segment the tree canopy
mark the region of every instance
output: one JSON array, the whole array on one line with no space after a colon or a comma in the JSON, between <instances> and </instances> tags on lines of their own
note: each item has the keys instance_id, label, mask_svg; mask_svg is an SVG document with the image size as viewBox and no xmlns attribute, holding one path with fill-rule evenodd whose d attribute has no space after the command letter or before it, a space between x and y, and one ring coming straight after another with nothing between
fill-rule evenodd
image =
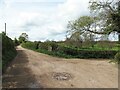
<instances>
[{"instance_id":1,"label":"tree canopy","mask_svg":"<svg viewBox=\"0 0 120 90\"><path fill-rule=\"evenodd\" d=\"M100 16L100 20L102 23L101 29L102 27L102 29L110 34L112 32L118 32L116 33L120 34L120 0L104 0L106 1L99 0L95 1L97 0L91 0L90 3L90 10L95 13L98 14L99 18Z\"/></svg>"},{"instance_id":2,"label":"tree canopy","mask_svg":"<svg viewBox=\"0 0 120 90\"><path fill-rule=\"evenodd\" d=\"M28 41L28 35L26 33L22 33L19 37L19 41L20 43Z\"/></svg>"},{"instance_id":3,"label":"tree canopy","mask_svg":"<svg viewBox=\"0 0 120 90\"><path fill-rule=\"evenodd\" d=\"M108 34L108 35L114 32L116 32L117 33L119 37L119 42L120 40L120 1L118 0L103 0L105 1L101 0L90 0L90 6L89 6L91 13L91 15L87 16L82 16L76 20L72 21L71 20L68 24L68 28L70 33L73 34L76 32L85 33L87 32L97 34Z\"/></svg>"}]
</instances>

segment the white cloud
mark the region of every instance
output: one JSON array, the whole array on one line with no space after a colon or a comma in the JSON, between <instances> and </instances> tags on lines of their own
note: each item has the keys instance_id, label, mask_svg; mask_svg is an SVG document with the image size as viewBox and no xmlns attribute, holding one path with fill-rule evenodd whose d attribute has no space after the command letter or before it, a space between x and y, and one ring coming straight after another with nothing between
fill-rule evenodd
<instances>
[{"instance_id":1,"label":"white cloud","mask_svg":"<svg viewBox=\"0 0 120 90\"><path fill-rule=\"evenodd\" d=\"M28 3L28 6L30 7L24 7L26 6L20 4L20 6L15 6L15 2L18 2L19 4L19 1L24 3L24 1L26 5L28 1L29 0L3 0L5 1L5 5L1 8L3 8L2 14L0 16L5 18L2 18L2 22L0 24L3 26L0 26L0 30L4 31L4 23L7 22L7 31L8 35L12 38L17 37L23 32L25 32L29 34L30 40L44 40L48 39L53 40L63 40L65 37L65 33L67 29L66 28L68 21L75 19L82 15L86 15L89 14L88 8L88 4L89 0L58 0L58 3L57 2L55 6L46 6L42 7L38 5L38 6L33 5ZM56 0L48 0L31 0L28 2L43 2L43 1L47 3L52 3L56 2ZM60 2L65 2L63 3L59 3Z\"/></svg>"}]
</instances>

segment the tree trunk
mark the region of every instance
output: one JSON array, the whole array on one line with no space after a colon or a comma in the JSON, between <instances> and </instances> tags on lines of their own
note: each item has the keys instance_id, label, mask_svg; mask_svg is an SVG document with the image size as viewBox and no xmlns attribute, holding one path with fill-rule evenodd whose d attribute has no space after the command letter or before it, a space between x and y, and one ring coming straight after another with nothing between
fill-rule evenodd
<instances>
[{"instance_id":1,"label":"tree trunk","mask_svg":"<svg viewBox=\"0 0 120 90\"><path fill-rule=\"evenodd\" d=\"M118 32L118 42L120 45L120 32Z\"/></svg>"}]
</instances>

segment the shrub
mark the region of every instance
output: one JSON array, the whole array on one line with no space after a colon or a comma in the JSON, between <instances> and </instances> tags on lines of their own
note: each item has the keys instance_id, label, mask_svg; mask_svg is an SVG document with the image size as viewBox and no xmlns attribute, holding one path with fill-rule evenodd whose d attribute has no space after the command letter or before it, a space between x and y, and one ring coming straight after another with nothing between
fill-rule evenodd
<instances>
[{"instance_id":1,"label":"shrub","mask_svg":"<svg viewBox=\"0 0 120 90\"><path fill-rule=\"evenodd\" d=\"M51 42L50 44L52 48L52 51L57 51L58 49L58 44L55 42Z\"/></svg>"},{"instance_id":2,"label":"shrub","mask_svg":"<svg viewBox=\"0 0 120 90\"><path fill-rule=\"evenodd\" d=\"M114 58L114 57L117 52L118 51L108 50L96 50L82 49L77 48L68 46L63 44L57 44L56 42L52 42L48 41L47 42L39 43L39 49L36 51L44 53L51 55L63 57L67 57L80 58ZM30 47L28 44L29 43L24 43L26 48L30 48L29 49L33 48L35 51L36 49L35 43L32 43ZM52 50L49 50L49 48L50 46L51 47L50 49Z\"/></svg>"},{"instance_id":3,"label":"shrub","mask_svg":"<svg viewBox=\"0 0 120 90\"><path fill-rule=\"evenodd\" d=\"M13 41L15 46L18 46L20 43L15 37L14 41Z\"/></svg>"},{"instance_id":4,"label":"shrub","mask_svg":"<svg viewBox=\"0 0 120 90\"><path fill-rule=\"evenodd\" d=\"M116 62L119 64L120 62L120 52L119 52L114 56L116 57L114 57Z\"/></svg>"},{"instance_id":5,"label":"shrub","mask_svg":"<svg viewBox=\"0 0 120 90\"><path fill-rule=\"evenodd\" d=\"M34 42L35 48L36 49L40 48L39 47L39 43L42 43L38 41L39 42L36 41Z\"/></svg>"},{"instance_id":6,"label":"shrub","mask_svg":"<svg viewBox=\"0 0 120 90\"><path fill-rule=\"evenodd\" d=\"M94 41L86 41L82 43L82 48L87 48L94 47L95 43Z\"/></svg>"},{"instance_id":7,"label":"shrub","mask_svg":"<svg viewBox=\"0 0 120 90\"><path fill-rule=\"evenodd\" d=\"M113 49L116 45L116 43L113 43L109 41L99 41L98 43L97 41L97 45L96 43L97 47L98 47L102 49Z\"/></svg>"},{"instance_id":8,"label":"shrub","mask_svg":"<svg viewBox=\"0 0 120 90\"><path fill-rule=\"evenodd\" d=\"M39 49L49 50L48 49L48 48L50 45L50 43L48 42L44 42L39 44Z\"/></svg>"},{"instance_id":9,"label":"shrub","mask_svg":"<svg viewBox=\"0 0 120 90\"><path fill-rule=\"evenodd\" d=\"M39 44L39 48L42 49L50 51L57 51L58 46L56 42L52 41L53 42L50 41L46 41L48 42L44 42ZM49 50L50 49L52 50Z\"/></svg>"},{"instance_id":10,"label":"shrub","mask_svg":"<svg viewBox=\"0 0 120 90\"><path fill-rule=\"evenodd\" d=\"M65 41L64 44L71 47L81 48L82 46L82 41L77 41L68 39L68 40Z\"/></svg>"},{"instance_id":11,"label":"shrub","mask_svg":"<svg viewBox=\"0 0 120 90\"><path fill-rule=\"evenodd\" d=\"M22 44L22 46L26 48L33 49L33 50L38 48L38 44L36 42L32 42L28 41L27 42Z\"/></svg>"},{"instance_id":12,"label":"shrub","mask_svg":"<svg viewBox=\"0 0 120 90\"><path fill-rule=\"evenodd\" d=\"M118 52L116 51L97 51L93 50L95 51L83 50L79 50L79 52L78 57L81 58L104 58L102 59L107 58L114 58L114 55Z\"/></svg>"},{"instance_id":13,"label":"shrub","mask_svg":"<svg viewBox=\"0 0 120 90\"><path fill-rule=\"evenodd\" d=\"M2 35L2 70L3 72L6 68L9 62L14 59L14 58L17 54L17 52L14 46L14 44L12 40L12 39L5 35L5 33L1 33L0 35L0 39Z\"/></svg>"}]
</instances>

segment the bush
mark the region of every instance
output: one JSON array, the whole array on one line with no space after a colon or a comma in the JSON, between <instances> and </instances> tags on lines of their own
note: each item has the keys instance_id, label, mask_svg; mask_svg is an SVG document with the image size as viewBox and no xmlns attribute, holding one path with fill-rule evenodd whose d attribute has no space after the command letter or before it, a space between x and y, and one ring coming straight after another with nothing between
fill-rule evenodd
<instances>
[{"instance_id":1,"label":"bush","mask_svg":"<svg viewBox=\"0 0 120 90\"><path fill-rule=\"evenodd\" d=\"M43 49L48 51L57 51L58 46L56 42L52 41L51 43L51 41L47 41L39 44L39 49ZM51 49L52 50L50 50L50 49Z\"/></svg>"},{"instance_id":2,"label":"bush","mask_svg":"<svg viewBox=\"0 0 120 90\"><path fill-rule=\"evenodd\" d=\"M67 55L73 55L74 56L78 54L78 50L77 49L72 47L59 45L58 48L58 52L65 53Z\"/></svg>"},{"instance_id":3,"label":"bush","mask_svg":"<svg viewBox=\"0 0 120 90\"><path fill-rule=\"evenodd\" d=\"M12 40L12 39L5 35L5 33L1 33L0 36L1 37L2 35L2 70L3 72L6 68L9 62L14 59L14 58L17 54L17 52L14 46L14 44Z\"/></svg>"},{"instance_id":4,"label":"bush","mask_svg":"<svg viewBox=\"0 0 120 90\"><path fill-rule=\"evenodd\" d=\"M45 53L50 55L63 57L67 57L68 59L68 57L72 58L70 57L75 58L114 58L114 57L117 52L118 51L108 50L103 50L105 51L101 50L96 50L82 49L77 48L68 46L66 45L60 44L56 44L58 43L54 42L46 41L48 42L39 43L39 47L38 50L36 49L36 45L33 41L32 44L30 41L28 45L28 42L23 44L24 47L34 50L36 50L39 52ZM49 47L51 47L50 49L49 51Z\"/></svg>"},{"instance_id":5,"label":"bush","mask_svg":"<svg viewBox=\"0 0 120 90\"><path fill-rule=\"evenodd\" d=\"M114 56L116 57L114 57L116 62L119 64L120 64L120 52L119 52Z\"/></svg>"},{"instance_id":6,"label":"bush","mask_svg":"<svg viewBox=\"0 0 120 90\"><path fill-rule=\"evenodd\" d=\"M114 58L114 56L117 52L118 51L107 50L105 51L106 50L102 51L98 50L100 51L96 50L98 51L94 50L90 51L92 50L80 50L78 49L65 46L59 46L58 52L65 53L63 54L74 56L72 57L83 58Z\"/></svg>"},{"instance_id":7,"label":"bush","mask_svg":"<svg viewBox=\"0 0 120 90\"><path fill-rule=\"evenodd\" d=\"M118 52L116 51L97 51L93 50L95 51L84 50L80 50L78 56L80 58L103 58L103 59L107 58L105 59L114 58L114 55Z\"/></svg>"},{"instance_id":8,"label":"bush","mask_svg":"<svg viewBox=\"0 0 120 90\"><path fill-rule=\"evenodd\" d=\"M34 50L38 48L38 43L36 42L32 42L28 41L24 43L21 45L25 48L32 49Z\"/></svg>"},{"instance_id":9,"label":"bush","mask_svg":"<svg viewBox=\"0 0 120 90\"><path fill-rule=\"evenodd\" d=\"M107 41L100 41L98 42L97 42L96 46L102 49L113 49L116 45L116 43L114 43Z\"/></svg>"},{"instance_id":10,"label":"bush","mask_svg":"<svg viewBox=\"0 0 120 90\"><path fill-rule=\"evenodd\" d=\"M20 44L20 43L15 37L14 41L13 41L15 46L21 45Z\"/></svg>"},{"instance_id":11,"label":"bush","mask_svg":"<svg viewBox=\"0 0 120 90\"><path fill-rule=\"evenodd\" d=\"M39 44L39 49L49 50L48 49L49 45L50 47L50 42L44 42Z\"/></svg>"},{"instance_id":12,"label":"bush","mask_svg":"<svg viewBox=\"0 0 120 90\"><path fill-rule=\"evenodd\" d=\"M94 47L95 43L94 41L86 41L82 43L82 48L87 48Z\"/></svg>"}]
</instances>

